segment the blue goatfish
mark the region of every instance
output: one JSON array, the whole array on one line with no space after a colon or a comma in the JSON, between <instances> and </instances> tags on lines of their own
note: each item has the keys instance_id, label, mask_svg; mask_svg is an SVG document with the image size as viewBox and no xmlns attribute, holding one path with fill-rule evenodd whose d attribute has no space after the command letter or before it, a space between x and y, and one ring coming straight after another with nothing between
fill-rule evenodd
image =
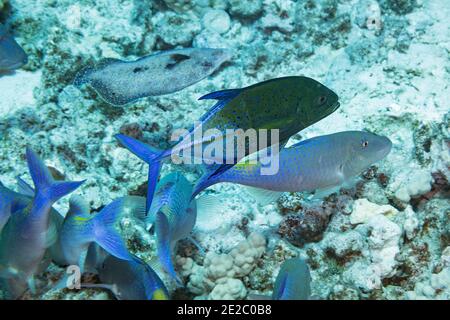
<instances>
[{"instance_id":1,"label":"blue goatfish","mask_svg":"<svg viewBox=\"0 0 450 320\"><path fill-rule=\"evenodd\" d=\"M7 222L11 214L15 212L19 211L23 209L32 201L34 194L34 190L31 189L22 179L18 178L19 193L10 189L5 186L0 182L0 233ZM21 189L25 186L25 190Z\"/></svg>"},{"instance_id":2,"label":"blue goatfish","mask_svg":"<svg viewBox=\"0 0 450 320\"><path fill-rule=\"evenodd\" d=\"M85 181L75 182L69 182L55 181L48 169L37 155L31 149L27 147L26 154L29 169L35 188L35 193L33 199L25 208L12 214L8 220L0 235L0 262L1 276L4 280L2 284L11 298L18 298L26 289L27 285L31 290L35 292L34 276L37 272L40 264L48 247L56 240L56 230L50 230L50 214L52 206L56 201L78 188Z\"/></svg>"},{"instance_id":3,"label":"blue goatfish","mask_svg":"<svg viewBox=\"0 0 450 320\"><path fill-rule=\"evenodd\" d=\"M293 258L284 261L281 266L275 281L273 291L271 296L260 294L248 294L248 300L309 300L311 296L311 277L309 268L305 260L298 258Z\"/></svg>"},{"instance_id":4,"label":"blue goatfish","mask_svg":"<svg viewBox=\"0 0 450 320\"><path fill-rule=\"evenodd\" d=\"M263 161L259 162L242 161L230 169L212 178L208 176L200 179L194 189L193 197L203 190L212 185L223 182L230 182L253 187L249 191L264 204L276 199L283 192L309 192L336 187L355 177L371 165L387 156L391 149L392 145L391 141L386 137L363 131L346 131L333 134L316 137L300 142L288 148L282 149L279 154L279 171L272 175L261 175L260 171Z\"/></svg>"},{"instance_id":5,"label":"blue goatfish","mask_svg":"<svg viewBox=\"0 0 450 320\"><path fill-rule=\"evenodd\" d=\"M338 96L330 89L313 79L301 76L293 76L273 79L262 82L243 88L218 91L203 96L198 100L209 99L218 101L208 112L204 114L191 130L180 135L181 140L168 150L159 150L123 134L115 135L120 143L142 160L149 163L147 199L147 210L149 210L158 178L162 160L182 152L190 155L193 149L195 158L206 162L220 160L213 165L207 165L210 176L216 176L230 168L244 157L257 151L274 145L285 144L291 136L329 115L339 108ZM267 143L246 144L242 153L238 151L237 145L234 140L236 130L243 131L252 130L265 130L268 135ZM218 160L215 155L204 152L199 156L195 151L199 146L201 151L205 151L216 145L218 141L225 150L220 150L225 157ZM229 139L233 139L234 151L226 150ZM278 131L278 139L271 136ZM210 133L219 131L221 135Z\"/></svg>"},{"instance_id":6,"label":"blue goatfish","mask_svg":"<svg viewBox=\"0 0 450 320\"><path fill-rule=\"evenodd\" d=\"M169 294L164 284L155 271L147 264L136 256L131 260L125 260L119 259L113 256L109 255L105 259L99 266L97 270L100 278L101 284L83 284L82 287L93 288L102 288L110 290L118 300L169 300Z\"/></svg>"},{"instance_id":7,"label":"blue goatfish","mask_svg":"<svg viewBox=\"0 0 450 320\"><path fill-rule=\"evenodd\" d=\"M176 172L168 175L161 179L157 187L154 200L151 206L148 217L148 222L154 225L157 239L158 257L163 268L178 284L182 284L175 272L172 260L172 255L173 249L177 241L188 237L193 229L196 221L197 212L195 200L191 202L192 186L186 178L180 173Z\"/></svg>"},{"instance_id":8,"label":"blue goatfish","mask_svg":"<svg viewBox=\"0 0 450 320\"><path fill-rule=\"evenodd\" d=\"M11 35L9 35L5 27L0 23L0 71L11 71L19 68L26 64L28 61L27 55L24 51L14 39Z\"/></svg>"},{"instance_id":9,"label":"blue goatfish","mask_svg":"<svg viewBox=\"0 0 450 320\"><path fill-rule=\"evenodd\" d=\"M120 218L126 215L144 216L145 212L145 198L128 196L117 199L106 206L96 214L90 214L90 210L88 204L79 196L72 196L70 200L70 206L60 231L58 242L59 252L58 256L62 256L64 263L58 263L65 265L78 265L83 273L89 247L92 243L96 243L106 251L120 259L130 260L133 259L127 248L126 244L119 232Z\"/></svg>"},{"instance_id":10,"label":"blue goatfish","mask_svg":"<svg viewBox=\"0 0 450 320\"><path fill-rule=\"evenodd\" d=\"M272 300L308 300L311 295L311 290L310 286L311 278L309 268L305 260L298 258L294 258L285 261L282 265L276 279L272 296Z\"/></svg>"},{"instance_id":11,"label":"blue goatfish","mask_svg":"<svg viewBox=\"0 0 450 320\"><path fill-rule=\"evenodd\" d=\"M18 192L9 189L0 182L0 233L11 215L24 209L32 202L35 193L32 187L19 177L17 177ZM61 228L64 218L61 214L52 207L50 213L50 233L58 232ZM41 263L42 270L46 269L52 257L54 251L57 247L57 241L48 249L49 256Z\"/></svg>"}]
</instances>

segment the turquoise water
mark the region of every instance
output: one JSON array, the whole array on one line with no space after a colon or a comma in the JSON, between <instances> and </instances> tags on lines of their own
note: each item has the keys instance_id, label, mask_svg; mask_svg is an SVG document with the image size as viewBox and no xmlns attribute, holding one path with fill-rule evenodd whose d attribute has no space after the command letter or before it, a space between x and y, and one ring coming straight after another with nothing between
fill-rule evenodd
<instances>
[{"instance_id":1,"label":"turquoise water","mask_svg":"<svg viewBox=\"0 0 450 320\"><path fill-rule=\"evenodd\" d=\"M272 79L298 75L313 79L338 95L339 108L290 135L286 148L302 140L344 131L370 131L393 142L389 154L367 164L353 177L322 190L289 190L279 195L255 193L236 183L221 183L211 186L186 207L196 205L197 218L194 227L187 228L170 255L180 286L158 265L150 278L144 269L115 265L109 275L90 252L82 284L118 283L116 276L129 273L138 280L128 296L124 287L121 295L106 288L58 289L56 285L71 264L64 258L58 259L52 249L44 249L43 266L32 272L36 290L25 287L14 299L77 299L160 298L165 296L157 290L147 297L140 295L142 283L152 283L173 299L248 299L255 295L271 296L283 262L299 256L307 265L310 275L293 277L315 299L450 299L449 158L449 7L445 0L424 1L420 0L257 0L253 1L219 0L144 0L58 1L0 0L0 22L6 30L0 39L0 182L17 192L17 175L33 186L25 155L28 146L42 159L56 180L86 181L77 190L52 205L62 220L68 211L71 195L77 195L85 207L83 219L88 220L117 198L135 196L146 202L148 165L123 147L114 136L120 133L162 150L171 147L176 129L190 129L217 101L197 99L213 91L243 88ZM158 259L158 228L155 221L143 217L138 207L136 215L125 213L116 219L114 227L130 253L144 265ZM261 102L262 92L248 94L257 104L248 117L269 109L264 125L286 128L286 122L275 121L283 108L276 89ZM0 269L3 279L0 296L11 299L8 281L17 270L11 263L10 239L3 230L0 239ZM159 178L178 171L194 186L203 174L199 164L174 164L171 158L164 160ZM320 161L341 163L345 141L327 149ZM62 226L56 224L52 246L60 243ZM282 86L288 95L306 97L304 93ZM222 49L220 57L198 48ZM4 230L15 230L15 220L8 219ZM25 62L14 46L22 48L28 58ZM337 171L315 171L328 178ZM293 177L301 170L294 167L286 177ZM0 206L8 199L0 192ZM313 160L304 171L313 171ZM352 164L361 160L354 154ZM30 196L24 204L33 203Z\"/></svg>"}]
</instances>

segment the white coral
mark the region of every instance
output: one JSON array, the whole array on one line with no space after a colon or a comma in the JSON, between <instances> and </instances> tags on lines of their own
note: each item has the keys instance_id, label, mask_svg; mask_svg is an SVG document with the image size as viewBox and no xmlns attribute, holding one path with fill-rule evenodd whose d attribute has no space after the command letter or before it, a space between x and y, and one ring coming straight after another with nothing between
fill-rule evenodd
<instances>
[{"instance_id":1,"label":"white coral","mask_svg":"<svg viewBox=\"0 0 450 320\"><path fill-rule=\"evenodd\" d=\"M406 203L410 201L412 197L424 194L430 191L432 182L432 177L429 171L424 169L413 169L409 170L404 170L397 175L395 177L391 183L389 184L388 189L395 197L401 201Z\"/></svg>"},{"instance_id":2,"label":"white coral","mask_svg":"<svg viewBox=\"0 0 450 320\"><path fill-rule=\"evenodd\" d=\"M430 279L426 281L417 283L415 286L414 291L407 292L407 298L416 300L437 299L442 300L446 300L450 299L450 267L446 267L438 273L431 274Z\"/></svg>"},{"instance_id":3,"label":"white coral","mask_svg":"<svg viewBox=\"0 0 450 320\"><path fill-rule=\"evenodd\" d=\"M247 296L247 291L242 281L238 279L227 278L225 282L220 284L216 285L212 291L208 296L208 300L236 300L243 299Z\"/></svg>"},{"instance_id":4,"label":"white coral","mask_svg":"<svg viewBox=\"0 0 450 320\"><path fill-rule=\"evenodd\" d=\"M387 217L389 216L394 217L398 212L398 210L389 205L378 205L370 202L366 199L357 199L354 204L353 211L350 217L351 223L360 225L355 229L366 237L366 245L364 246L363 255L367 261L358 261L351 266L344 275L345 280L355 285L365 292L381 287L381 279L394 275L397 262L396 257L400 250L400 241L402 233L401 227Z\"/></svg>"},{"instance_id":5,"label":"white coral","mask_svg":"<svg viewBox=\"0 0 450 320\"><path fill-rule=\"evenodd\" d=\"M353 224L367 223L371 217L378 215L385 215L392 216L398 213L398 210L393 207L389 205L379 205L371 202L364 198L355 200L353 206L353 210L350 217L350 222Z\"/></svg>"},{"instance_id":6,"label":"white coral","mask_svg":"<svg viewBox=\"0 0 450 320\"><path fill-rule=\"evenodd\" d=\"M205 257L203 266L199 266L190 258L177 257L177 264L181 266L181 275L185 277L189 277L187 288L193 293L199 295L204 295L209 293L207 299L241 299L245 297L247 292L241 280L237 279L248 275L255 267L258 260L265 251L266 241L264 237L257 233L251 233L247 239L238 244L236 248L232 249L230 253L226 254L217 254L213 252L208 252Z\"/></svg>"}]
</instances>

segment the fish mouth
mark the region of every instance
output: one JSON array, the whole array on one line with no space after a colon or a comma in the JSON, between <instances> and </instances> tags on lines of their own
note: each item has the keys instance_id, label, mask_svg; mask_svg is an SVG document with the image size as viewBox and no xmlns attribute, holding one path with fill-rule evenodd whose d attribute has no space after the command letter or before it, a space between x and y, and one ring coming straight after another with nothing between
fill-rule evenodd
<instances>
[{"instance_id":1,"label":"fish mouth","mask_svg":"<svg viewBox=\"0 0 450 320\"><path fill-rule=\"evenodd\" d=\"M336 101L332 106L332 111L330 112L333 112L337 110L340 106L340 102L338 101Z\"/></svg>"},{"instance_id":2,"label":"fish mouth","mask_svg":"<svg viewBox=\"0 0 450 320\"><path fill-rule=\"evenodd\" d=\"M391 140L386 137L384 137L385 139L384 144L385 144L383 148L378 152L379 159L381 160L385 158L391 151L392 147L393 144L392 144Z\"/></svg>"}]
</instances>

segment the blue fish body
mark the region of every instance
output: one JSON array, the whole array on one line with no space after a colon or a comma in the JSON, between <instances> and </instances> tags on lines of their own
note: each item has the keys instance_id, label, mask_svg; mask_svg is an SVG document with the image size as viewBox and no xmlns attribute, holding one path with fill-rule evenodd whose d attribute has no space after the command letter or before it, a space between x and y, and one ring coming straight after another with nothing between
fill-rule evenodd
<instances>
[{"instance_id":1,"label":"blue fish body","mask_svg":"<svg viewBox=\"0 0 450 320\"><path fill-rule=\"evenodd\" d=\"M159 259L165 271L169 273L173 278L179 282L178 278L175 273L171 257L173 248L178 240L188 237L195 225L197 212L196 208L195 201L191 202L192 186L181 173L171 173L163 178L159 183L156 190L154 199L149 212L149 222L154 224L157 238L158 254Z\"/></svg>"},{"instance_id":2,"label":"blue fish body","mask_svg":"<svg viewBox=\"0 0 450 320\"><path fill-rule=\"evenodd\" d=\"M193 197L209 186L223 182L230 182L257 188L279 192L308 192L338 186L361 173L365 169L374 163L384 158L390 152L392 144L388 138L364 131L347 131L321 136L306 140L279 151L279 169L275 174L261 175L261 169L267 165L260 162L240 162L230 169L217 176L202 178L197 184L193 193Z\"/></svg>"},{"instance_id":3,"label":"blue fish body","mask_svg":"<svg viewBox=\"0 0 450 320\"><path fill-rule=\"evenodd\" d=\"M30 202L32 198L28 196L13 191L4 186L1 182L0 185L0 233L12 213L19 211L25 208Z\"/></svg>"},{"instance_id":4,"label":"blue fish body","mask_svg":"<svg viewBox=\"0 0 450 320\"><path fill-rule=\"evenodd\" d=\"M102 284L97 286L109 289L113 292L117 299L124 300L169 300L169 294L163 282L152 268L142 260L134 256L133 260L122 260L112 256L108 256L98 269L99 277Z\"/></svg>"},{"instance_id":5,"label":"blue fish body","mask_svg":"<svg viewBox=\"0 0 450 320\"><path fill-rule=\"evenodd\" d=\"M0 71L11 71L19 68L26 64L28 61L27 55L24 51L14 39L11 35L8 34L4 26L0 24Z\"/></svg>"},{"instance_id":6,"label":"blue fish body","mask_svg":"<svg viewBox=\"0 0 450 320\"><path fill-rule=\"evenodd\" d=\"M57 237L49 233L51 207L57 200L78 188L85 181L77 182L58 182L53 179L48 169L34 152L28 148L26 154L28 164L30 172L36 191L32 201L24 208L11 215L0 235L0 264L2 271L3 285L11 298L16 298L23 293L27 286L34 290L34 277L47 249L53 243L49 238Z\"/></svg>"},{"instance_id":7,"label":"blue fish body","mask_svg":"<svg viewBox=\"0 0 450 320\"><path fill-rule=\"evenodd\" d=\"M294 258L285 261L282 265L276 279L272 296L272 300L309 300L311 293L310 285L311 279L309 268L307 264L303 259L298 258Z\"/></svg>"},{"instance_id":8,"label":"blue fish body","mask_svg":"<svg viewBox=\"0 0 450 320\"><path fill-rule=\"evenodd\" d=\"M122 237L118 231L117 226L121 217L126 214L132 214L136 216L144 216L145 212L145 199L140 197L123 197L115 200L106 206L96 214L90 214L89 206L79 197L72 197L70 203L70 208L64 220L58 239L58 247L67 265L79 265L84 271L84 266L89 248L92 243L96 243L106 251L120 259L129 260L133 259L127 248L126 244Z\"/></svg>"}]
</instances>

